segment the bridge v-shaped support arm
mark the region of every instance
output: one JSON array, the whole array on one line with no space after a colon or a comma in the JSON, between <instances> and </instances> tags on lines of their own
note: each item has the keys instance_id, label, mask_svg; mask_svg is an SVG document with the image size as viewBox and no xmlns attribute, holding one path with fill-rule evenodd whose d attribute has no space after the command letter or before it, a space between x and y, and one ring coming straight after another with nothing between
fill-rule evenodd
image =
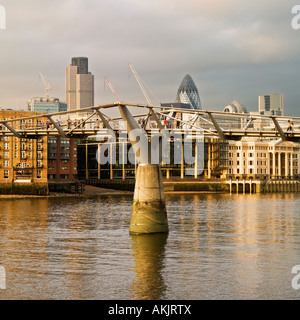
<instances>
[{"instance_id":1,"label":"bridge v-shaped support arm","mask_svg":"<svg viewBox=\"0 0 300 320\"><path fill-rule=\"evenodd\" d=\"M151 164L149 153L149 142L145 132L141 129L126 106L124 105L119 105L119 110L123 120L127 123L127 133L131 144L136 155L140 151L139 159L139 163L136 174L136 180L130 225L129 234L145 234L168 233L169 230L162 177L160 165L156 164ZM139 143L135 142L139 139ZM140 146L144 146L144 148L140 148Z\"/></svg>"},{"instance_id":2,"label":"bridge v-shaped support arm","mask_svg":"<svg viewBox=\"0 0 300 320\"><path fill-rule=\"evenodd\" d=\"M47 116L48 120L50 121L60 134L64 137L66 137L66 135L62 128L54 121L56 120L53 120L51 116Z\"/></svg>"},{"instance_id":3,"label":"bridge v-shaped support arm","mask_svg":"<svg viewBox=\"0 0 300 320\"><path fill-rule=\"evenodd\" d=\"M286 141L287 139L287 137L280 126L276 118L275 117L271 117L276 129L278 132L282 140L282 141Z\"/></svg>"},{"instance_id":4,"label":"bridge v-shaped support arm","mask_svg":"<svg viewBox=\"0 0 300 320\"><path fill-rule=\"evenodd\" d=\"M135 153L137 155L139 152L139 163L144 164L150 164L149 146L149 142L145 132L141 129L126 106L124 105L119 105L119 110L123 120L126 123L127 127L127 131L128 137Z\"/></svg>"},{"instance_id":5,"label":"bridge v-shaped support arm","mask_svg":"<svg viewBox=\"0 0 300 320\"><path fill-rule=\"evenodd\" d=\"M95 109L95 111L98 115L106 128L110 130L113 130L109 123L102 113L101 113L99 109Z\"/></svg>"},{"instance_id":6,"label":"bridge v-shaped support arm","mask_svg":"<svg viewBox=\"0 0 300 320\"><path fill-rule=\"evenodd\" d=\"M13 133L16 137L21 138L23 137L17 132L17 131L7 124L7 122L3 121L5 122L1 122L7 129Z\"/></svg>"},{"instance_id":7,"label":"bridge v-shaped support arm","mask_svg":"<svg viewBox=\"0 0 300 320\"><path fill-rule=\"evenodd\" d=\"M215 119L211 113L212 112L207 111L206 112L208 115L216 130L221 140L225 140L225 136L223 131L222 129Z\"/></svg>"}]
</instances>

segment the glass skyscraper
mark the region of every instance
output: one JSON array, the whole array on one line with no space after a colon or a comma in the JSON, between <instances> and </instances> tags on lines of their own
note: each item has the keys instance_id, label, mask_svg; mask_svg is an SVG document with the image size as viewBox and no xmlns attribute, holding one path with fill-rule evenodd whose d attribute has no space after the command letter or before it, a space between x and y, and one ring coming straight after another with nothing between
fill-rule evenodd
<instances>
[{"instance_id":1,"label":"glass skyscraper","mask_svg":"<svg viewBox=\"0 0 300 320\"><path fill-rule=\"evenodd\" d=\"M183 79L178 89L175 103L180 103L189 104L192 110L193 109L202 109L201 103L198 90L192 78L188 73Z\"/></svg>"}]
</instances>

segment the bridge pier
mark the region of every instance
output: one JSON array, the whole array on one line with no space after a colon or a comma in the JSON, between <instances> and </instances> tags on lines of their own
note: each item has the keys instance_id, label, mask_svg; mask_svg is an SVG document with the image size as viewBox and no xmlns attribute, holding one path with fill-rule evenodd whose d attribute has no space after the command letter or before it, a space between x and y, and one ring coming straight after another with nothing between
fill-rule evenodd
<instances>
[{"instance_id":1,"label":"bridge pier","mask_svg":"<svg viewBox=\"0 0 300 320\"><path fill-rule=\"evenodd\" d=\"M162 233L168 233L169 230L163 185L163 181L160 166L158 165L144 164L140 164L137 169L137 173L136 180L133 203L130 226L130 234L139 234Z\"/></svg>"}]
</instances>

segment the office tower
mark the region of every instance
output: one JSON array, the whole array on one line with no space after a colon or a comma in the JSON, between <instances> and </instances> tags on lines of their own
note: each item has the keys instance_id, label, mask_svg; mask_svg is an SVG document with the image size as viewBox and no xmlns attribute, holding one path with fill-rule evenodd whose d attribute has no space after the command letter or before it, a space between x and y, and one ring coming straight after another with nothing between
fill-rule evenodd
<instances>
[{"instance_id":1,"label":"office tower","mask_svg":"<svg viewBox=\"0 0 300 320\"><path fill-rule=\"evenodd\" d=\"M193 80L189 74L187 74L183 79L178 89L178 90L175 103L180 103L189 104L191 109L202 109L202 108L199 95L198 90Z\"/></svg>"},{"instance_id":2,"label":"office tower","mask_svg":"<svg viewBox=\"0 0 300 320\"><path fill-rule=\"evenodd\" d=\"M72 60L72 66L77 66L78 68L78 74L88 74L88 58L84 57L73 57Z\"/></svg>"},{"instance_id":3,"label":"office tower","mask_svg":"<svg viewBox=\"0 0 300 320\"><path fill-rule=\"evenodd\" d=\"M88 70L88 58L82 57L73 57L71 65L66 67L66 99L68 107L68 110L73 110L85 108L89 107L94 105L94 76Z\"/></svg>"},{"instance_id":4,"label":"office tower","mask_svg":"<svg viewBox=\"0 0 300 320\"><path fill-rule=\"evenodd\" d=\"M284 115L284 111L283 94L271 94L269 95L259 96L259 113L263 115L273 115L282 116Z\"/></svg>"},{"instance_id":5,"label":"office tower","mask_svg":"<svg viewBox=\"0 0 300 320\"><path fill-rule=\"evenodd\" d=\"M67 111L67 104L63 102L60 102L58 98L54 98L37 97L30 99L27 103L28 110L32 112L50 113L54 113L58 112Z\"/></svg>"}]
</instances>

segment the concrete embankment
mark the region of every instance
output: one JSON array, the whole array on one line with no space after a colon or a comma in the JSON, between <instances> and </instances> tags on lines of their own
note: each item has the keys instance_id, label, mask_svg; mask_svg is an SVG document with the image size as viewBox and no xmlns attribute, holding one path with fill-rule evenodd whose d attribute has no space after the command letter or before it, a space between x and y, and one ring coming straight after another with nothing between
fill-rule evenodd
<instances>
[{"instance_id":1,"label":"concrete embankment","mask_svg":"<svg viewBox=\"0 0 300 320\"><path fill-rule=\"evenodd\" d=\"M196 180L188 181L164 180L163 183L164 190L166 193L177 192L229 192L229 185L221 181L202 181ZM128 180L124 181L120 180L99 180L97 181L88 181L92 186L97 187L104 189L108 188L109 189L128 191L134 192L135 180Z\"/></svg>"}]
</instances>

